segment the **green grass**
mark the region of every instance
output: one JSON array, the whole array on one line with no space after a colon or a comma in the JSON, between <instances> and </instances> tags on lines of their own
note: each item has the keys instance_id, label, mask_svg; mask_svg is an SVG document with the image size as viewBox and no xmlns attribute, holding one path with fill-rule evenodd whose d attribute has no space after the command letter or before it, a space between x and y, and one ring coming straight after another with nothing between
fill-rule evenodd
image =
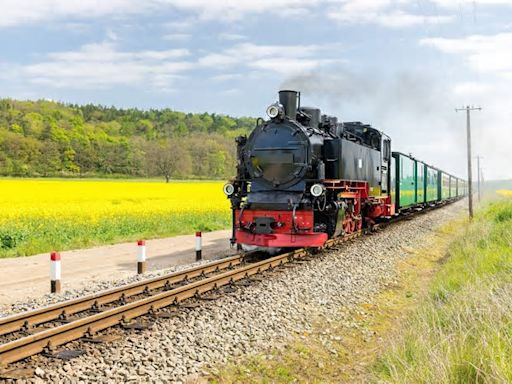
<instances>
[{"instance_id":1,"label":"green grass","mask_svg":"<svg viewBox=\"0 0 512 384\"><path fill-rule=\"evenodd\" d=\"M192 213L175 217L171 215L159 214L149 217L138 218L132 215L100 219L92 225L84 225L78 222L64 220L55 222L43 219L20 223L15 223L11 226L3 225L0 229L0 258L4 258L33 255L54 250L82 249L93 246L131 241L135 241L139 239L149 239L188 234L192 234L196 231L206 232L228 228L230 224L230 215L204 212L206 213Z\"/></svg>"},{"instance_id":2,"label":"green grass","mask_svg":"<svg viewBox=\"0 0 512 384\"><path fill-rule=\"evenodd\" d=\"M276 349L267 354L254 355L223 367L219 372L211 377L209 382L213 384L241 383L245 384L302 383L337 383L342 381L347 377L340 369L346 359L343 354L343 348L340 343L331 347L331 352L327 350L317 339L313 337L307 341L299 341L293 342L281 350ZM336 350L336 354L331 353Z\"/></svg>"},{"instance_id":3,"label":"green grass","mask_svg":"<svg viewBox=\"0 0 512 384\"><path fill-rule=\"evenodd\" d=\"M512 383L512 200L504 200L492 203L480 209L475 218L451 243L443 265L433 280L427 297L406 324L400 334L380 357L374 367L377 382L406 383Z\"/></svg>"}]
</instances>

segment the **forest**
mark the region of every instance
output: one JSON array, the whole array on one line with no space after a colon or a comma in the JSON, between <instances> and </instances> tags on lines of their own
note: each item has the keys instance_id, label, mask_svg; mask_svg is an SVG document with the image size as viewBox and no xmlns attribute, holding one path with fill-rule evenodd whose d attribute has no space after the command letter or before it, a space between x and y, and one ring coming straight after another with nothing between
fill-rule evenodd
<instances>
[{"instance_id":1,"label":"forest","mask_svg":"<svg viewBox=\"0 0 512 384\"><path fill-rule=\"evenodd\" d=\"M206 113L187 113L166 109L155 110L123 109L89 104L83 105L65 104L48 100L24 101L0 98L0 176L33 177L158 177L188 179L194 178L201 179L226 178L234 174L235 162L235 137L246 134L254 127L256 119L248 117L235 118L223 115Z\"/></svg>"}]
</instances>

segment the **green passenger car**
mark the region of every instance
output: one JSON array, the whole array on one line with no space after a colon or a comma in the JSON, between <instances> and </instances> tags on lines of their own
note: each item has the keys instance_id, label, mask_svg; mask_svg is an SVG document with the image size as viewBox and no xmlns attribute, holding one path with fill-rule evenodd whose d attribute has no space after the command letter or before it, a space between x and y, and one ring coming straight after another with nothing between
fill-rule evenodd
<instances>
[{"instance_id":1,"label":"green passenger car","mask_svg":"<svg viewBox=\"0 0 512 384\"><path fill-rule=\"evenodd\" d=\"M463 180L448 174L400 152L393 152L391 160L391 185L390 192L393 203L394 202L396 211L422 205L428 203L432 204L443 200L454 199L465 195L467 191L467 183Z\"/></svg>"},{"instance_id":2,"label":"green passenger car","mask_svg":"<svg viewBox=\"0 0 512 384\"><path fill-rule=\"evenodd\" d=\"M441 200L448 199L450 198L450 177L449 175L445 173L440 171L439 174L440 174L440 178Z\"/></svg>"},{"instance_id":3,"label":"green passenger car","mask_svg":"<svg viewBox=\"0 0 512 384\"><path fill-rule=\"evenodd\" d=\"M398 152L393 152L393 157L395 165L395 196L396 206L399 208L404 208L410 206L415 205L417 200L416 193L416 161L408 156Z\"/></svg>"},{"instance_id":4,"label":"green passenger car","mask_svg":"<svg viewBox=\"0 0 512 384\"><path fill-rule=\"evenodd\" d=\"M426 165L420 161L416 161L416 176L417 174L416 181L416 203L425 203L425 173Z\"/></svg>"},{"instance_id":5,"label":"green passenger car","mask_svg":"<svg viewBox=\"0 0 512 384\"><path fill-rule=\"evenodd\" d=\"M397 203L396 196L396 161L395 156L396 155L392 154L390 166L390 171L391 169L390 176L390 184L391 182L390 189L391 200L396 206L397 211L399 207Z\"/></svg>"},{"instance_id":6,"label":"green passenger car","mask_svg":"<svg viewBox=\"0 0 512 384\"><path fill-rule=\"evenodd\" d=\"M454 176L450 176L450 198L455 198L456 196L456 186L457 180Z\"/></svg>"},{"instance_id":7,"label":"green passenger car","mask_svg":"<svg viewBox=\"0 0 512 384\"><path fill-rule=\"evenodd\" d=\"M432 167L426 165L426 202L433 202L438 200L438 173L439 171Z\"/></svg>"},{"instance_id":8,"label":"green passenger car","mask_svg":"<svg viewBox=\"0 0 512 384\"><path fill-rule=\"evenodd\" d=\"M466 182L464 180L460 180L459 178L459 196L465 196L466 194Z\"/></svg>"}]
</instances>

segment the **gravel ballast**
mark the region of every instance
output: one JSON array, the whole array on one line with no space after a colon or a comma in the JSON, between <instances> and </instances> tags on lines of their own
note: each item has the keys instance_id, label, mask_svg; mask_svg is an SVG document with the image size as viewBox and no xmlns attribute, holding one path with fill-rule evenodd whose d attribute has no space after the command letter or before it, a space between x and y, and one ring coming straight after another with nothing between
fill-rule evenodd
<instances>
[{"instance_id":1,"label":"gravel ballast","mask_svg":"<svg viewBox=\"0 0 512 384\"><path fill-rule=\"evenodd\" d=\"M124 331L122 339L114 343L100 344L71 343L74 347L85 348L87 353L69 362L56 361L40 356L34 357L31 364L38 368L33 382L185 382L187 377L202 375L217 366L241 355L262 352L282 345L292 337L312 331L312 320L320 318L328 322L342 320L347 327L355 326L347 314L357 305L370 301L384 287L396 280L395 263L408 256L411 249L420 247L437 226L455 218L460 214L464 202L459 202L392 225L379 232L357 239L325 253L315 259L291 268L283 268L283 272L270 274L263 280L222 295L217 301L201 301L197 308L180 309L176 317L169 319L155 319L152 328L137 333ZM135 277L129 280L91 285L87 291L69 292L58 297L47 296L30 302L17 304L3 315L37 307L130 282L140 278ZM144 276L148 277L170 272L166 270Z\"/></svg>"}]
</instances>

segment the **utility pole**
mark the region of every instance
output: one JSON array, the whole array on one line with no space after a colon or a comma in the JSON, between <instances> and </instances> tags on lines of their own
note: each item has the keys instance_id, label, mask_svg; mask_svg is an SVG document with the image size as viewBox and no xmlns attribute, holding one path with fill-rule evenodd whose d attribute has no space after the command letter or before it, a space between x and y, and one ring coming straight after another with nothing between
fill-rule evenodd
<instances>
[{"instance_id":1,"label":"utility pole","mask_svg":"<svg viewBox=\"0 0 512 384\"><path fill-rule=\"evenodd\" d=\"M468 200L469 216L471 220L473 217L473 212L472 189L472 174L471 141L471 135L470 116L470 112L474 110L481 110L481 107L468 106L460 108L455 109L456 112L461 111L466 111L467 128L467 145L468 177Z\"/></svg>"},{"instance_id":2,"label":"utility pole","mask_svg":"<svg viewBox=\"0 0 512 384\"><path fill-rule=\"evenodd\" d=\"M477 160L477 167L478 175L477 173L478 179L478 200L480 203L481 199L481 176L480 159L482 159L483 158L479 155L476 156Z\"/></svg>"}]
</instances>

